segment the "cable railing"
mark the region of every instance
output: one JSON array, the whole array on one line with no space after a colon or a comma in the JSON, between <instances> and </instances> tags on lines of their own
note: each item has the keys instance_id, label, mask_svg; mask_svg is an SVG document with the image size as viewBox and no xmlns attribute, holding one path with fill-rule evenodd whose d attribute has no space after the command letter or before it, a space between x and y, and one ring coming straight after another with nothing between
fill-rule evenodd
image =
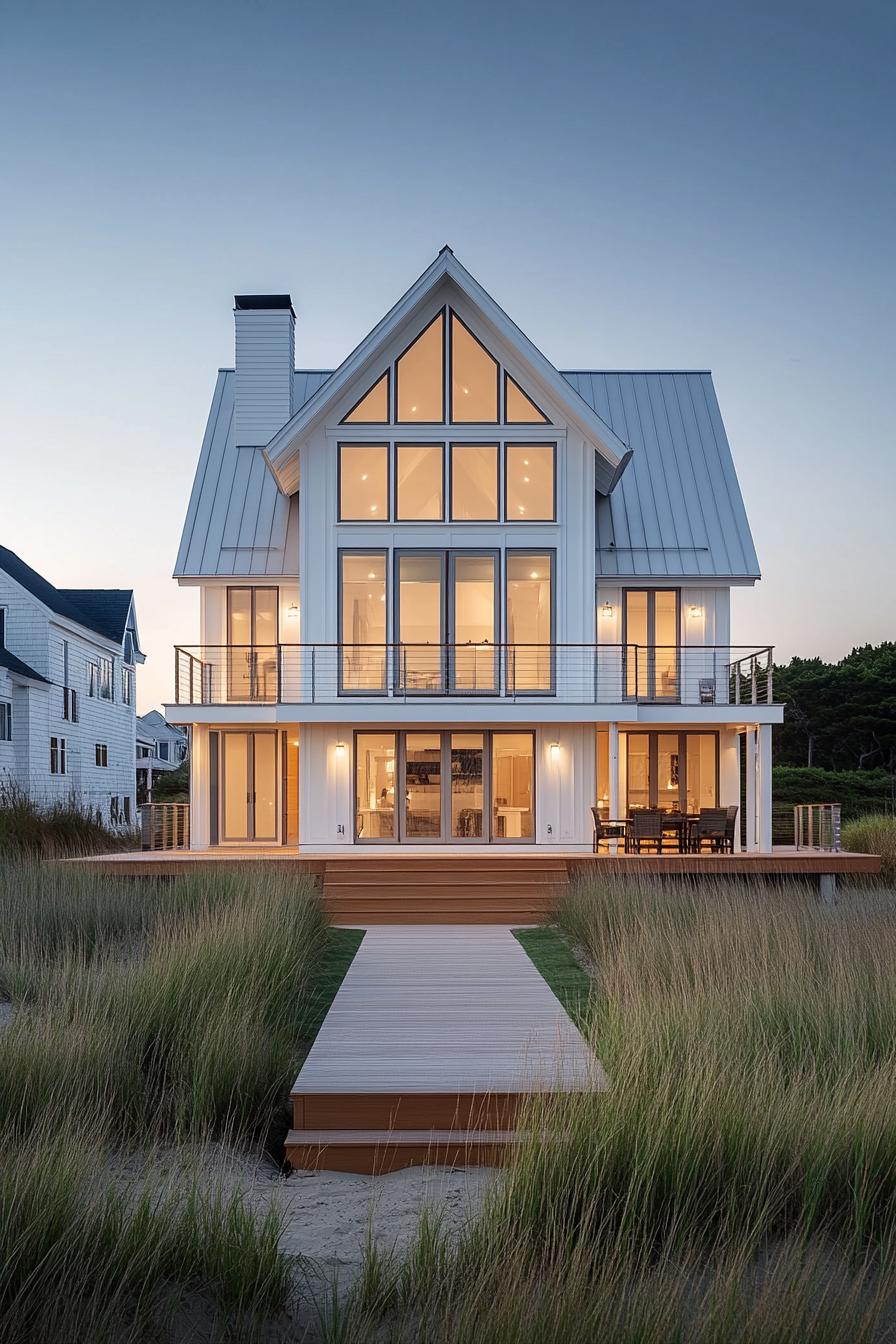
<instances>
[{"instance_id":1,"label":"cable railing","mask_svg":"<svg viewBox=\"0 0 896 1344\"><path fill-rule=\"evenodd\" d=\"M340 644L219 645L179 646L175 649L175 703L205 705L321 704L354 699L411 700L481 698L518 702L549 698L564 703L599 704L641 703L698 706L773 704L773 652L772 647L543 644L344 643Z\"/></svg>"}]
</instances>

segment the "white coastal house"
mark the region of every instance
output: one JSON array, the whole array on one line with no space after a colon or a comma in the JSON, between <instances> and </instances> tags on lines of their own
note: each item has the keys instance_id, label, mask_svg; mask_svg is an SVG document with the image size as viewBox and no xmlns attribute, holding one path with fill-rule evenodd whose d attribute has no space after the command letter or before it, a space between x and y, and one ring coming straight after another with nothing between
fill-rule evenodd
<instances>
[{"instance_id":1,"label":"white coastal house","mask_svg":"<svg viewBox=\"0 0 896 1344\"><path fill-rule=\"evenodd\" d=\"M71 801L112 827L136 825L134 764L136 711L136 667L145 660L139 646L133 591L118 589L58 589L10 550L0 545L0 790L20 791L42 806Z\"/></svg>"},{"instance_id":2,"label":"white coastal house","mask_svg":"<svg viewBox=\"0 0 896 1344\"><path fill-rule=\"evenodd\" d=\"M189 748L188 735L184 729L169 723L157 709L136 718L136 795L138 806L152 801L153 786L160 776L173 772L179 768L187 757Z\"/></svg>"},{"instance_id":3,"label":"white coastal house","mask_svg":"<svg viewBox=\"0 0 896 1344\"><path fill-rule=\"evenodd\" d=\"M558 371L446 248L335 371L294 369L294 310L287 294L236 297L236 366L218 374L176 566L176 581L200 588L200 639L176 650L176 693L165 717L192 729L191 846L284 846L325 853L366 846L528 846L571 852L591 850L593 812L615 821L650 807L685 816L710 807L738 807L744 823L733 842L755 852L771 850L771 729L783 716L773 698L770 648L736 646L730 626L730 590L757 581L759 567L711 376L707 371Z\"/></svg>"}]
</instances>

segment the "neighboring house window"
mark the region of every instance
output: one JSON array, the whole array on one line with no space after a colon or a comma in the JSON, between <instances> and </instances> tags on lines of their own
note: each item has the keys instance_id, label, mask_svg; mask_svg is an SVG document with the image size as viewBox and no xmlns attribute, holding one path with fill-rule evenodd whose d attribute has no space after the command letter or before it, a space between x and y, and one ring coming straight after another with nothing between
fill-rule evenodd
<instances>
[{"instance_id":1,"label":"neighboring house window","mask_svg":"<svg viewBox=\"0 0 896 1344\"><path fill-rule=\"evenodd\" d=\"M12 707L10 702L0 701L0 741L12 741Z\"/></svg>"},{"instance_id":2,"label":"neighboring house window","mask_svg":"<svg viewBox=\"0 0 896 1344\"><path fill-rule=\"evenodd\" d=\"M117 825L120 819L119 808L119 797L113 794L110 798L110 821L112 825Z\"/></svg>"},{"instance_id":3,"label":"neighboring house window","mask_svg":"<svg viewBox=\"0 0 896 1344\"><path fill-rule=\"evenodd\" d=\"M152 748L144 745L138 745L137 750L137 756L141 759L151 758L152 754Z\"/></svg>"},{"instance_id":4,"label":"neighboring house window","mask_svg":"<svg viewBox=\"0 0 896 1344\"><path fill-rule=\"evenodd\" d=\"M108 658L100 658L88 664L88 693L90 697L103 699L109 701L113 701L113 660Z\"/></svg>"},{"instance_id":5,"label":"neighboring house window","mask_svg":"<svg viewBox=\"0 0 896 1344\"><path fill-rule=\"evenodd\" d=\"M50 739L50 775L66 775L66 738L53 736Z\"/></svg>"},{"instance_id":6,"label":"neighboring house window","mask_svg":"<svg viewBox=\"0 0 896 1344\"><path fill-rule=\"evenodd\" d=\"M157 746L157 752L159 759L167 761L169 760L169 742L159 742Z\"/></svg>"},{"instance_id":7,"label":"neighboring house window","mask_svg":"<svg viewBox=\"0 0 896 1344\"><path fill-rule=\"evenodd\" d=\"M6 608L0 607L0 648L4 648L6 639L6 617L7 615Z\"/></svg>"},{"instance_id":8,"label":"neighboring house window","mask_svg":"<svg viewBox=\"0 0 896 1344\"><path fill-rule=\"evenodd\" d=\"M125 634L123 655L126 662L130 664L134 664L135 642L133 632L129 630Z\"/></svg>"},{"instance_id":9,"label":"neighboring house window","mask_svg":"<svg viewBox=\"0 0 896 1344\"><path fill-rule=\"evenodd\" d=\"M134 698L134 672L131 668L122 667L122 702L127 705L133 704Z\"/></svg>"},{"instance_id":10,"label":"neighboring house window","mask_svg":"<svg viewBox=\"0 0 896 1344\"><path fill-rule=\"evenodd\" d=\"M107 744L97 743L95 746L95 762L98 767L108 767L108 748Z\"/></svg>"},{"instance_id":11,"label":"neighboring house window","mask_svg":"<svg viewBox=\"0 0 896 1344\"><path fill-rule=\"evenodd\" d=\"M72 688L65 686L63 688L63 719L74 723L78 723L78 713L77 692Z\"/></svg>"},{"instance_id":12,"label":"neighboring house window","mask_svg":"<svg viewBox=\"0 0 896 1344\"><path fill-rule=\"evenodd\" d=\"M124 820L127 825L131 824L132 817L131 810L131 800L130 796L125 796L123 800L123 804Z\"/></svg>"}]
</instances>

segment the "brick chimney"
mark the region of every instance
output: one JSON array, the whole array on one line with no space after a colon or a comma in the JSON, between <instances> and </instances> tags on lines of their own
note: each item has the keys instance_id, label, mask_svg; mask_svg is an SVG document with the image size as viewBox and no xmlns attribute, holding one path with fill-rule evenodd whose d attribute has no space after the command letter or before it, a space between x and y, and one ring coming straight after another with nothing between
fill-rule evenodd
<instances>
[{"instance_id":1,"label":"brick chimney","mask_svg":"<svg viewBox=\"0 0 896 1344\"><path fill-rule=\"evenodd\" d=\"M264 446L293 414L293 386L295 315L289 294L276 295L236 295L234 301L235 331L235 385L234 426L237 445Z\"/></svg>"}]
</instances>

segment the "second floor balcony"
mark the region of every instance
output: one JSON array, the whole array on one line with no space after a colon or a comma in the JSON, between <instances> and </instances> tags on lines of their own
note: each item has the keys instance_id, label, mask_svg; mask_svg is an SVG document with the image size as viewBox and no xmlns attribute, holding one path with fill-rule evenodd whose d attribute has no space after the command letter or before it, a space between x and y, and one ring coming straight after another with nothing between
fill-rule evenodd
<instances>
[{"instance_id":1,"label":"second floor balcony","mask_svg":"<svg viewBox=\"0 0 896 1344\"><path fill-rule=\"evenodd\" d=\"M771 647L611 644L358 644L178 646L175 651L175 702L180 705L324 704L387 698L396 701L483 699L504 703L539 702L548 697L560 703L590 705L649 704L677 706L773 705L773 651Z\"/></svg>"}]
</instances>

